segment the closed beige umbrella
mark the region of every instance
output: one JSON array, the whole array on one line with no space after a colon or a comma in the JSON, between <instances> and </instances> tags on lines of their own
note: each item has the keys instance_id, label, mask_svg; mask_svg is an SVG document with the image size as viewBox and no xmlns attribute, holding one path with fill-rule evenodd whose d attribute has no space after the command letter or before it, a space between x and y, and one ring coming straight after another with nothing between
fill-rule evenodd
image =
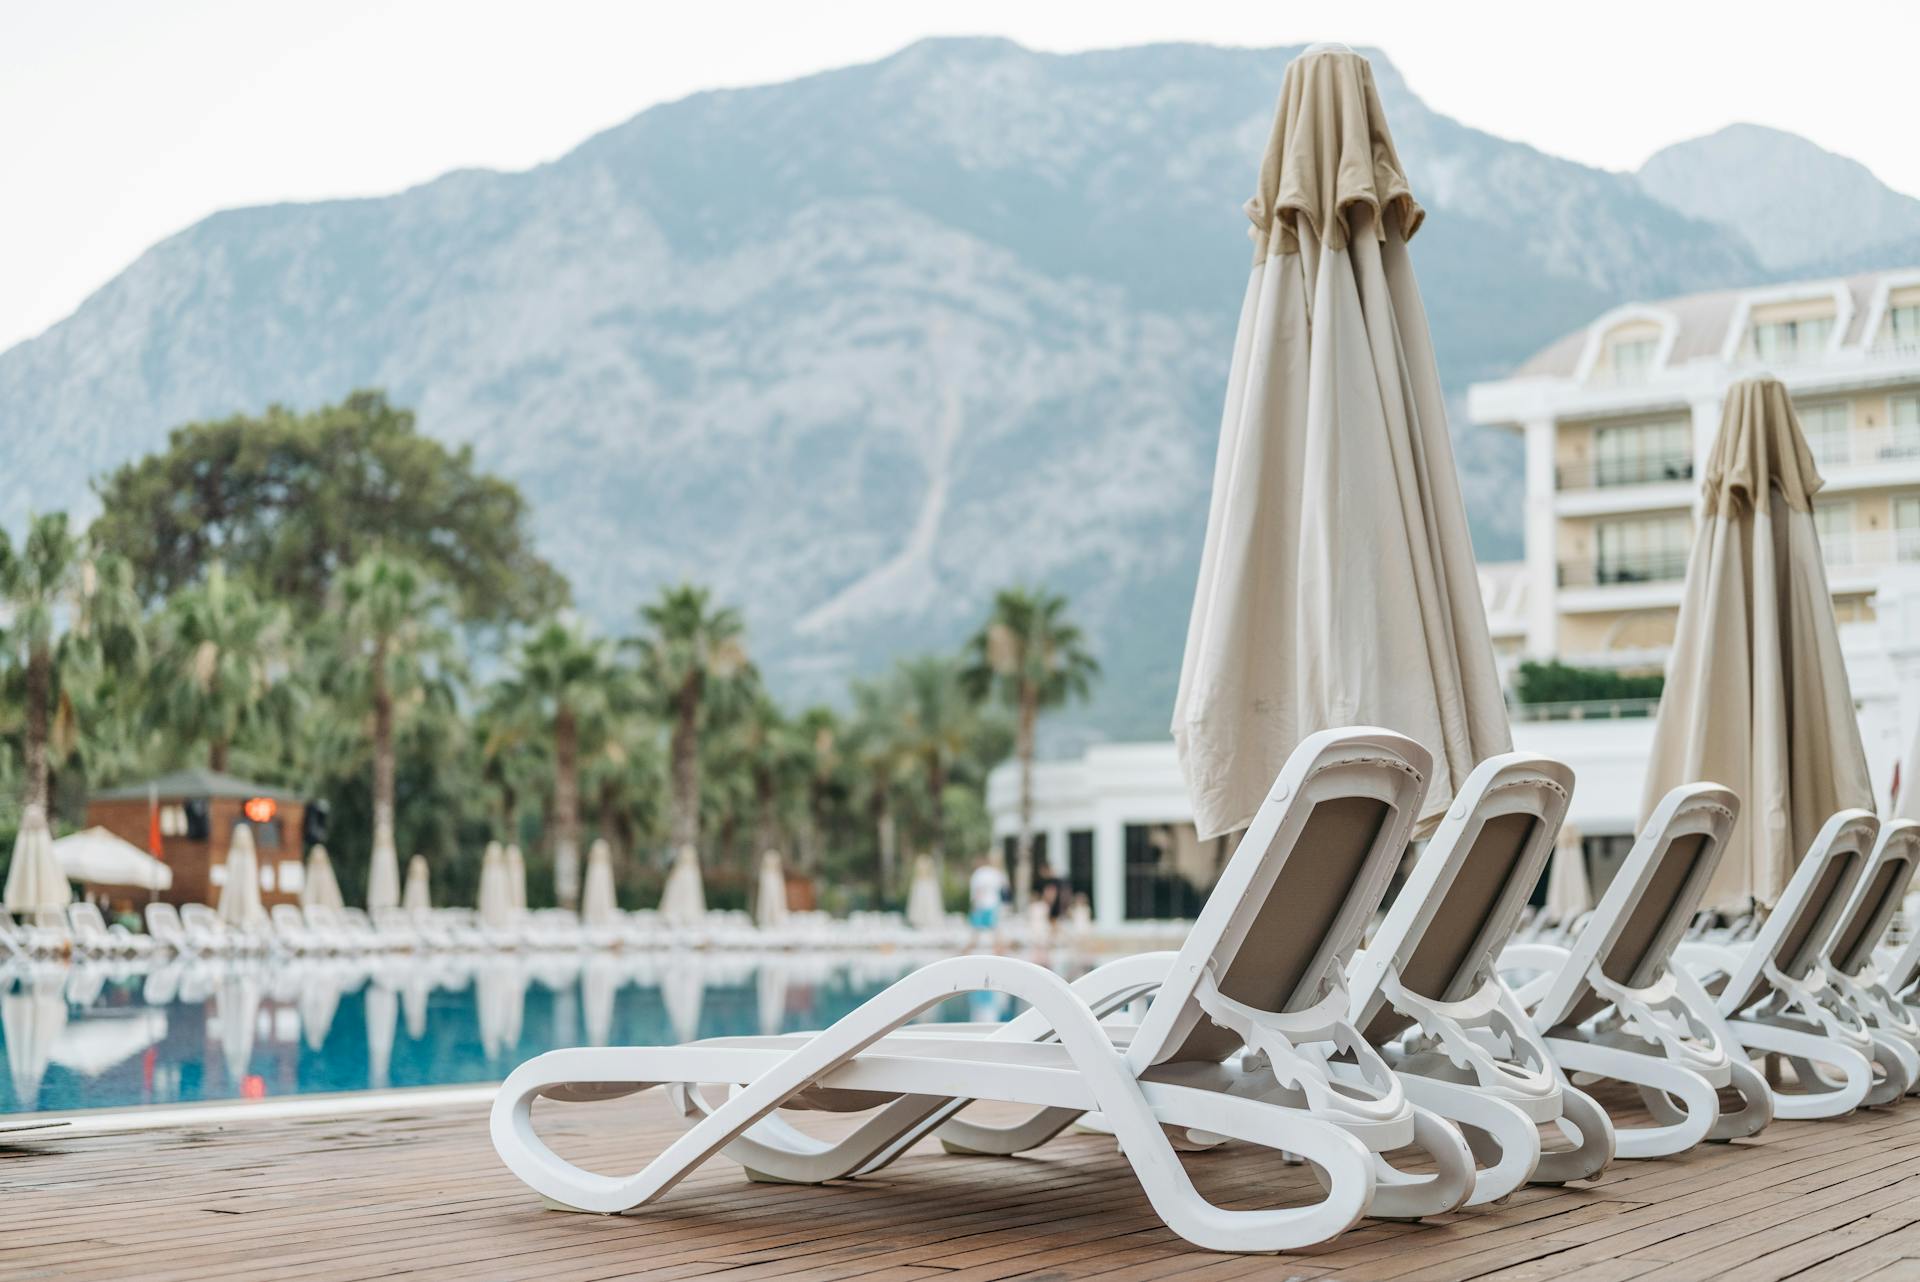
<instances>
[{"instance_id":1,"label":"closed beige umbrella","mask_svg":"<svg viewBox=\"0 0 1920 1282\"><path fill-rule=\"evenodd\" d=\"M1741 814L1704 904L1727 912L1772 905L1819 828L1837 809L1873 806L1873 795L1812 513L1812 497L1823 485L1784 386L1772 378L1737 382L1727 393L1721 426L1706 468L1704 511L1693 543L1642 804L1642 819L1673 786L1702 779L1722 784L1742 795Z\"/></svg>"},{"instance_id":2,"label":"closed beige umbrella","mask_svg":"<svg viewBox=\"0 0 1920 1282\"><path fill-rule=\"evenodd\" d=\"M779 928L787 923L789 915L785 876L780 853L769 849L762 856L755 910L757 924L762 928Z\"/></svg>"},{"instance_id":3,"label":"closed beige umbrella","mask_svg":"<svg viewBox=\"0 0 1920 1282\"><path fill-rule=\"evenodd\" d=\"M929 854L916 857L913 876L910 886L906 913L909 924L917 929L932 930L943 926L945 919L945 907L935 862Z\"/></svg>"},{"instance_id":4,"label":"closed beige umbrella","mask_svg":"<svg viewBox=\"0 0 1920 1282\"><path fill-rule=\"evenodd\" d=\"M4 904L8 910L26 921L41 913L62 913L72 900L72 891L54 851L51 833L44 810L35 803L25 807L13 850L4 889Z\"/></svg>"},{"instance_id":5,"label":"closed beige umbrella","mask_svg":"<svg viewBox=\"0 0 1920 1282\"><path fill-rule=\"evenodd\" d=\"M687 844L679 849L664 886L658 912L661 920L670 925L685 926L698 924L706 917L706 903L698 855L694 846Z\"/></svg>"},{"instance_id":6,"label":"closed beige umbrella","mask_svg":"<svg viewBox=\"0 0 1920 1282\"><path fill-rule=\"evenodd\" d=\"M613 875L610 846L603 838L593 842L588 855L584 886L581 897L581 918L586 925L596 927L612 927L618 920L618 908Z\"/></svg>"},{"instance_id":7,"label":"closed beige umbrella","mask_svg":"<svg viewBox=\"0 0 1920 1282\"><path fill-rule=\"evenodd\" d=\"M1562 827L1550 862L1545 910L1546 919L1558 925L1571 922L1593 909L1593 902L1584 853L1582 836L1578 829L1569 824Z\"/></svg>"},{"instance_id":8,"label":"closed beige umbrella","mask_svg":"<svg viewBox=\"0 0 1920 1282\"><path fill-rule=\"evenodd\" d=\"M493 929L504 929L511 923L514 913L504 849L496 842L489 842L484 851L479 885L477 909L482 924Z\"/></svg>"},{"instance_id":9,"label":"closed beige umbrella","mask_svg":"<svg viewBox=\"0 0 1920 1282\"><path fill-rule=\"evenodd\" d=\"M234 826L225 863L226 874L217 905L218 916L227 926L244 931L261 929L266 925L267 915L262 901L257 857L252 830L247 824L241 823Z\"/></svg>"},{"instance_id":10,"label":"closed beige umbrella","mask_svg":"<svg viewBox=\"0 0 1920 1282\"><path fill-rule=\"evenodd\" d=\"M431 912L430 875L428 862L423 855L416 853L409 861L402 902L403 909L414 917L424 916Z\"/></svg>"},{"instance_id":11,"label":"closed beige umbrella","mask_svg":"<svg viewBox=\"0 0 1920 1282\"><path fill-rule=\"evenodd\" d=\"M505 850L505 871L512 910L515 915L524 914L528 907L526 873L523 853L517 844L508 844Z\"/></svg>"},{"instance_id":12,"label":"closed beige umbrella","mask_svg":"<svg viewBox=\"0 0 1920 1282\"><path fill-rule=\"evenodd\" d=\"M396 908L400 905L401 891L397 850L390 827L377 826L371 854L366 907L370 913Z\"/></svg>"},{"instance_id":13,"label":"closed beige umbrella","mask_svg":"<svg viewBox=\"0 0 1920 1282\"><path fill-rule=\"evenodd\" d=\"M1421 827L1438 822L1460 782L1479 761L1511 746L1430 336L1406 243L1424 219L1397 157L1368 62L1342 46L1315 46L1289 64L1255 196L1247 205L1256 250L1230 370L1209 518L1172 726L1202 841L1247 827L1288 755L1306 735L1330 727L1369 723L1404 732L1432 750L1435 766Z\"/></svg>"},{"instance_id":14,"label":"closed beige umbrella","mask_svg":"<svg viewBox=\"0 0 1920 1282\"><path fill-rule=\"evenodd\" d=\"M315 844L309 852L299 901L303 908L314 907L338 911L344 907L344 900L325 845Z\"/></svg>"}]
</instances>

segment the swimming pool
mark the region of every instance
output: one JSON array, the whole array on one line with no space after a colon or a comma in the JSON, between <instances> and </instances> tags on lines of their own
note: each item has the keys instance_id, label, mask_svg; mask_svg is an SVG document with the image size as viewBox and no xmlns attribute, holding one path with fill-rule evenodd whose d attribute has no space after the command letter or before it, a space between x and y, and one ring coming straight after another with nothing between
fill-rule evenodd
<instances>
[{"instance_id":1,"label":"swimming pool","mask_svg":"<svg viewBox=\"0 0 1920 1282\"><path fill-rule=\"evenodd\" d=\"M890 954L835 956L797 953L761 956L680 954L390 958L376 963L339 961L173 962L143 972L107 965L0 967L0 1037L7 1069L0 1077L0 1113L287 1097L316 1093L495 1081L531 1055L566 1045L673 1044L697 1037L795 1031L824 1027L926 959ZM927 1017L997 1021L1013 1013L1009 1000L989 994L954 999Z\"/></svg>"}]
</instances>

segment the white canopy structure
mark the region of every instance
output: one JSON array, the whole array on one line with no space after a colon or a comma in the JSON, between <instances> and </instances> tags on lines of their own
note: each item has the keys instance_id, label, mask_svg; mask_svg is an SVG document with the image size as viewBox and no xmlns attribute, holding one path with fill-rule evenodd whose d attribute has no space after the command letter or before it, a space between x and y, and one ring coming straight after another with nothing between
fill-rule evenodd
<instances>
[{"instance_id":1,"label":"white canopy structure","mask_svg":"<svg viewBox=\"0 0 1920 1282\"><path fill-rule=\"evenodd\" d=\"M603 838L592 843L588 857L580 910L582 922L591 927L612 927L618 919L618 909L613 874L610 846Z\"/></svg>"},{"instance_id":2,"label":"white canopy structure","mask_svg":"<svg viewBox=\"0 0 1920 1282\"><path fill-rule=\"evenodd\" d=\"M300 893L300 903L303 908L314 907L338 911L344 907L344 901L326 847L316 843L310 850Z\"/></svg>"},{"instance_id":3,"label":"white canopy structure","mask_svg":"<svg viewBox=\"0 0 1920 1282\"><path fill-rule=\"evenodd\" d=\"M234 826L225 864L225 880L221 888L217 910L220 919L228 926L244 930L255 930L265 927L268 917L262 900L257 855L251 828L245 822Z\"/></svg>"},{"instance_id":4,"label":"white canopy structure","mask_svg":"<svg viewBox=\"0 0 1920 1282\"><path fill-rule=\"evenodd\" d=\"M706 917L706 902L698 855L694 847L690 844L680 847L665 884L659 907L659 917L668 925L694 925Z\"/></svg>"},{"instance_id":5,"label":"white canopy structure","mask_svg":"<svg viewBox=\"0 0 1920 1282\"><path fill-rule=\"evenodd\" d=\"M157 892L169 889L174 878L167 865L105 828L97 826L53 841L51 849L66 880L97 885L126 886Z\"/></svg>"}]
</instances>

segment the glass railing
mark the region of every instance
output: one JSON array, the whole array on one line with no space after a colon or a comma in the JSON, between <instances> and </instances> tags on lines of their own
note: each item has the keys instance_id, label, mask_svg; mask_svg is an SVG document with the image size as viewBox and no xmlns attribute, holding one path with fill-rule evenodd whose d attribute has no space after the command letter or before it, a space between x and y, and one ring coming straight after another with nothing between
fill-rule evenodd
<instances>
[{"instance_id":1,"label":"glass railing","mask_svg":"<svg viewBox=\"0 0 1920 1282\"><path fill-rule=\"evenodd\" d=\"M1603 557L1596 560L1561 562L1559 566L1559 586L1567 588L1667 582L1683 580L1687 569L1688 552Z\"/></svg>"},{"instance_id":2,"label":"glass railing","mask_svg":"<svg viewBox=\"0 0 1920 1282\"><path fill-rule=\"evenodd\" d=\"M1548 722L1594 720L1647 719L1657 714L1659 698L1630 698L1626 699L1534 703L1511 703L1509 707L1510 719L1519 722Z\"/></svg>"},{"instance_id":3,"label":"glass railing","mask_svg":"<svg viewBox=\"0 0 1920 1282\"><path fill-rule=\"evenodd\" d=\"M1882 566L1920 563L1920 530L1898 530L1892 531L1854 532L1823 534L1820 539L1823 560L1829 569L1869 569Z\"/></svg>"},{"instance_id":4,"label":"glass railing","mask_svg":"<svg viewBox=\"0 0 1920 1282\"><path fill-rule=\"evenodd\" d=\"M1691 454L1675 453L1666 455L1566 465L1557 469L1557 488L1563 491L1691 481L1694 474L1694 463Z\"/></svg>"}]
</instances>

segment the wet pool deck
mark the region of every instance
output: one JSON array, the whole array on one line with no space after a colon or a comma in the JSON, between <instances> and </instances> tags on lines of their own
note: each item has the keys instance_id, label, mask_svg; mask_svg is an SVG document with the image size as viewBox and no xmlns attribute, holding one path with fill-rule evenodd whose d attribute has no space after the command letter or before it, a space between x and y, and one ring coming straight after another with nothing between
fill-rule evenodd
<instances>
[{"instance_id":1,"label":"wet pool deck","mask_svg":"<svg viewBox=\"0 0 1920 1282\"><path fill-rule=\"evenodd\" d=\"M877 1178L819 1188L749 1184L731 1162L713 1161L655 1206L624 1218L547 1212L494 1158L482 1104L423 1106L398 1099L391 1110L336 1117L252 1118L99 1134L45 1131L0 1137L0 1276L7 1279L198 1280L419 1278L581 1281L622 1277L976 1282L1012 1278L1134 1280L1317 1277L1402 1280L1851 1279L1920 1279L1920 1101L1828 1122L1779 1122L1757 1139L1699 1148L1680 1158L1619 1163L1591 1186L1523 1189L1504 1205L1411 1225L1365 1221L1332 1245L1281 1257L1233 1257L1192 1250L1157 1222L1109 1138L1071 1133L1026 1158L958 1158L925 1144ZM673 1133L660 1099L652 1095L596 1106L550 1104L541 1110L542 1130L561 1153L609 1172L634 1169ZM1196 1183L1218 1202L1251 1206L1310 1196L1310 1180L1267 1153L1220 1151L1189 1159Z\"/></svg>"}]
</instances>

